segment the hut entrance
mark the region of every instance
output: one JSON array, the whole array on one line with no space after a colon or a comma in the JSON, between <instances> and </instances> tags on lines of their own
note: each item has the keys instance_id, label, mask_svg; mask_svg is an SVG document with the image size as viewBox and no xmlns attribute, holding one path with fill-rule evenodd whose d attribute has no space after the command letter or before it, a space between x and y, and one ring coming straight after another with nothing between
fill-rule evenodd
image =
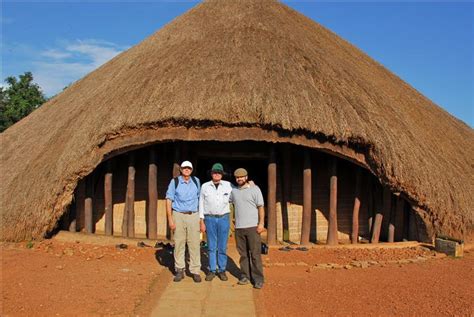
<instances>
[{"instance_id":1,"label":"hut entrance","mask_svg":"<svg viewBox=\"0 0 474 317\"><path fill-rule=\"evenodd\" d=\"M172 142L150 145L114 156L103 162L79 182L74 194L74 203L62 219L61 225L63 229L132 237L158 239L170 236L167 227L165 194L171 179L179 174L179 163L187 159L195 165L194 173L203 183L210 180L210 169L215 162L222 163L227 174L224 179L234 182L233 172L241 166L249 171L249 178L261 188L266 206L266 225L269 243L274 244L278 241L287 240L298 243L323 242L335 244L341 241L361 242L400 241L404 239L423 241L426 235L426 228L414 209L402 194L392 192L367 170L349 161L326 153L296 145L249 141L231 142L200 141L196 142Z\"/></svg>"}]
</instances>

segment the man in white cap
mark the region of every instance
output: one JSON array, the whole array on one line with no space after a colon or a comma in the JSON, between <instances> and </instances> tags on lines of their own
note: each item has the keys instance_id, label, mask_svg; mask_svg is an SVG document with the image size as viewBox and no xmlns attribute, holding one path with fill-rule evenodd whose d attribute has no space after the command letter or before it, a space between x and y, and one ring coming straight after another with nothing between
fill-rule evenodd
<instances>
[{"instance_id":1,"label":"man in white cap","mask_svg":"<svg viewBox=\"0 0 474 317\"><path fill-rule=\"evenodd\" d=\"M166 205L168 222L170 230L174 231L175 246L174 251L175 269L176 273L174 279L175 282L179 282L184 278L185 264L185 249L187 244L190 257L189 271L191 272L194 282L198 283L201 282L200 271L201 264L200 253L200 230L202 233L204 229L200 225L200 219L198 209L200 186L200 182L197 177L191 176L193 169L192 163L188 161L183 161L180 168L181 175L171 180L166 193Z\"/></svg>"}]
</instances>

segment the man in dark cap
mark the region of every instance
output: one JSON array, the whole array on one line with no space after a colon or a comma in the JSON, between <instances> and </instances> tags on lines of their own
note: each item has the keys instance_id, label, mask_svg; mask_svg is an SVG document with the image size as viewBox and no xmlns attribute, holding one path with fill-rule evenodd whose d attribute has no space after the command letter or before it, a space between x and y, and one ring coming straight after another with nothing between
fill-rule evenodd
<instances>
[{"instance_id":1,"label":"man in dark cap","mask_svg":"<svg viewBox=\"0 0 474 317\"><path fill-rule=\"evenodd\" d=\"M240 257L240 267L242 274L239 280L238 284L243 285L247 284L251 281L256 289L261 289L264 283L263 268L261 256L261 239L260 235L264 230L264 203L261 191L258 186L251 186L248 181L248 174L245 169L239 168L234 173L238 188L233 189L231 193L231 199L235 208L235 235L237 247Z\"/></svg>"},{"instance_id":2,"label":"man in dark cap","mask_svg":"<svg viewBox=\"0 0 474 317\"><path fill-rule=\"evenodd\" d=\"M229 280L226 274L227 258L227 245L229 234L230 224L229 215L230 213L229 200L232 189L231 183L222 179L224 172L222 164L217 163L212 166L211 173L211 180L203 184L201 188L199 203L199 210L201 221L201 228L203 225L207 235L208 252L209 262L209 272L206 277L206 281L212 281L216 275L223 281Z\"/></svg>"}]
</instances>

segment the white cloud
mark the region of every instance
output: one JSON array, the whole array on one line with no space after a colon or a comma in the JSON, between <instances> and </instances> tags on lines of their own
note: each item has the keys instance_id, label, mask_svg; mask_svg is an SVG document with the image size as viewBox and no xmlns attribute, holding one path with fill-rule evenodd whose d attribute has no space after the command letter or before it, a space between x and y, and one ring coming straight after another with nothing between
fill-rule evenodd
<instances>
[{"instance_id":1,"label":"white cloud","mask_svg":"<svg viewBox=\"0 0 474 317\"><path fill-rule=\"evenodd\" d=\"M32 70L35 80L43 90L46 95L51 96L57 94L67 86L81 78L93 70L97 68L117 55L127 47L121 47L113 43L109 42L92 39L86 40L81 40L62 42L57 47L48 49L40 52L39 57L33 64Z\"/></svg>"},{"instance_id":2,"label":"white cloud","mask_svg":"<svg viewBox=\"0 0 474 317\"><path fill-rule=\"evenodd\" d=\"M67 52L60 51L56 49L50 49L43 52L42 51L42 56L49 58L56 59L64 59L72 56L71 55L71 54Z\"/></svg>"}]
</instances>

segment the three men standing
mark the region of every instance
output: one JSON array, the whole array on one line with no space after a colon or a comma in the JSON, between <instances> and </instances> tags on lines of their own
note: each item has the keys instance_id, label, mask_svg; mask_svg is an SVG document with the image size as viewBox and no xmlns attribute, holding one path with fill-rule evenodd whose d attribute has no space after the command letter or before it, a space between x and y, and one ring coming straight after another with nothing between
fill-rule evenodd
<instances>
[{"instance_id":1,"label":"three men standing","mask_svg":"<svg viewBox=\"0 0 474 317\"><path fill-rule=\"evenodd\" d=\"M264 205L262 193L257 186L249 184L247 171L242 168L237 169L234 174L239 188L232 188L231 183L222 179L224 171L221 163L214 164L211 170L211 181L207 182L200 188L200 180L191 175L193 167L190 161L184 161L180 167L181 175L171 180L166 194L167 204L167 215L170 230L174 231L175 246L174 255L176 273L174 279L175 283L184 279L185 263L185 248L187 243L190 257L190 264L189 269L193 277L194 282L201 282L200 271L201 264L200 255L200 232L207 232L209 264L210 271L205 278L210 282L216 275L223 281L229 280L226 274L227 258L227 247L230 225L230 209L229 202L233 202L235 209L235 233L237 248L240 255L240 266L242 273L238 283L244 285L253 282L255 288L261 289L264 281L261 254L261 240L260 235L264 230Z\"/></svg>"}]
</instances>

